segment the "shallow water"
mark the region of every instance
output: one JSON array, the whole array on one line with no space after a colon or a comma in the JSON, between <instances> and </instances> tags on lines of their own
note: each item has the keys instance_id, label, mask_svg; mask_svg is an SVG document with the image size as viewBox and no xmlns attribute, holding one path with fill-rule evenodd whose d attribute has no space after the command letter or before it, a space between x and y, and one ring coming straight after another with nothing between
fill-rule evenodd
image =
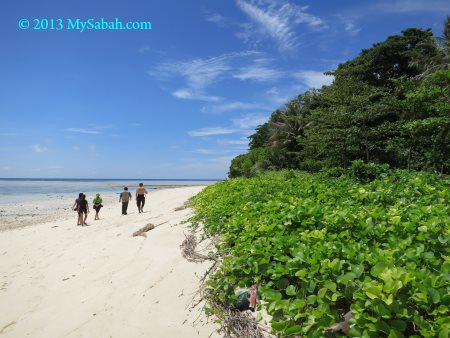
<instances>
[{"instance_id":1,"label":"shallow water","mask_svg":"<svg viewBox=\"0 0 450 338\"><path fill-rule=\"evenodd\" d=\"M202 185L216 184L217 180L124 180L79 180L69 179L65 180L61 179L0 179L0 204L13 203L44 199L57 195L73 194L74 200L80 192L91 195L98 193L106 193L115 192L120 193L126 185L130 192L133 194L138 184L142 182L148 190L168 187Z\"/></svg>"}]
</instances>

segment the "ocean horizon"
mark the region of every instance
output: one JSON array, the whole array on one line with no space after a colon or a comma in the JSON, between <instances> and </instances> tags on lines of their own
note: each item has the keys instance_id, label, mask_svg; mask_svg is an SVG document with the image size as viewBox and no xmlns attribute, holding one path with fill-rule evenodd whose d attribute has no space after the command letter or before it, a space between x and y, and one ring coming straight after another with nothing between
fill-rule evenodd
<instances>
[{"instance_id":1,"label":"ocean horizon","mask_svg":"<svg viewBox=\"0 0 450 338\"><path fill-rule=\"evenodd\" d=\"M225 179L216 179L194 178L195 179L187 178L178 179L176 178L165 178L167 179L159 178L152 178L154 179L146 178L1 178L0 176L0 180L11 181L142 181L200 181L216 181L214 182L220 181Z\"/></svg>"}]
</instances>

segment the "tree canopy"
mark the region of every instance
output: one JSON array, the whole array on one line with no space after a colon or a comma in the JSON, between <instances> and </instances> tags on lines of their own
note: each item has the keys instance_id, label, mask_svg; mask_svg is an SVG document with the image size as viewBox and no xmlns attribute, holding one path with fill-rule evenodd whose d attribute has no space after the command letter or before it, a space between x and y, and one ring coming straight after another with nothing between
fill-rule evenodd
<instances>
[{"instance_id":1,"label":"tree canopy","mask_svg":"<svg viewBox=\"0 0 450 338\"><path fill-rule=\"evenodd\" d=\"M450 170L450 142L449 138L450 116L450 17L446 19L442 37L435 37L431 31L413 28L406 29L399 35L389 36L385 41L374 44L372 48L363 50L356 58L339 65L337 69L328 73L334 76L333 83L318 90L310 90L297 96L272 113L269 121L258 127L250 137L249 152L239 156L232 161L229 177L251 176L265 169L299 169L315 171L331 167L348 167L352 161L361 160L365 162L388 164L393 167L435 171L448 174Z\"/></svg>"}]
</instances>

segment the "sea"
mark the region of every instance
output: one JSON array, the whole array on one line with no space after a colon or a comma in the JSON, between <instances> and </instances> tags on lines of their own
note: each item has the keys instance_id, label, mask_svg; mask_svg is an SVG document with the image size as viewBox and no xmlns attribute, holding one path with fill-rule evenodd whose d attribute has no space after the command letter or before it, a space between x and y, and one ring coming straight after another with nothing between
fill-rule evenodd
<instances>
[{"instance_id":1,"label":"sea","mask_svg":"<svg viewBox=\"0 0 450 338\"><path fill-rule=\"evenodd\" d=\"M89 195L115 192L119 193L123 191L123 187L127 186L130 192L134 192L139 183L143 183L147 190L175 187L203 185L212 185L220 180L202 179L58 179L34 179L12 179L0 178L0 204L5 204L30 201L44 199L50 196L61 195L73 195L75 199L80 192Z\"/></svg>"}]
</instances>

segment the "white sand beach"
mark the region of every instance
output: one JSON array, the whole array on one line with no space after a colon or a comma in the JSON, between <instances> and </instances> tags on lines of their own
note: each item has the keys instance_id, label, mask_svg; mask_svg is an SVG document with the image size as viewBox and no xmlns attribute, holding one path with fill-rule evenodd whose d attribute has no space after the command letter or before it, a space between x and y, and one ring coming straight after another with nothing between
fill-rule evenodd
<instances>
[{"instance_id":1,"label":"white sand beach","mask_svg":"<svg viewBox=\"0 0 450 338\"><path fill-rule=\"evenodd\" d=\"M128 215L122 216L117 194L103 195L104 207L100 213L101 220L94 221L94 210L90 212L86 227L76 226L76 213L70 209L76 196L71 199L61 197L35 203L0 205L0 228L9 230L0 232L0 337L218 337L217 326L207 320L201 311L201 305L191 309L193 299L199 286L199 279L210 266L210 261L201 264L189 262L182 257L180 248L189 227L181 222L193 213L191 209L174 210L204 188L196 186L152 191L148 194L143 214L139 214L133 199L129 206ZM146 237L133 237L132 233L150 223L157 224L168 222L148 232ZM91 206L92 196L87 196Z\"/></svg>"}]
</instances>

